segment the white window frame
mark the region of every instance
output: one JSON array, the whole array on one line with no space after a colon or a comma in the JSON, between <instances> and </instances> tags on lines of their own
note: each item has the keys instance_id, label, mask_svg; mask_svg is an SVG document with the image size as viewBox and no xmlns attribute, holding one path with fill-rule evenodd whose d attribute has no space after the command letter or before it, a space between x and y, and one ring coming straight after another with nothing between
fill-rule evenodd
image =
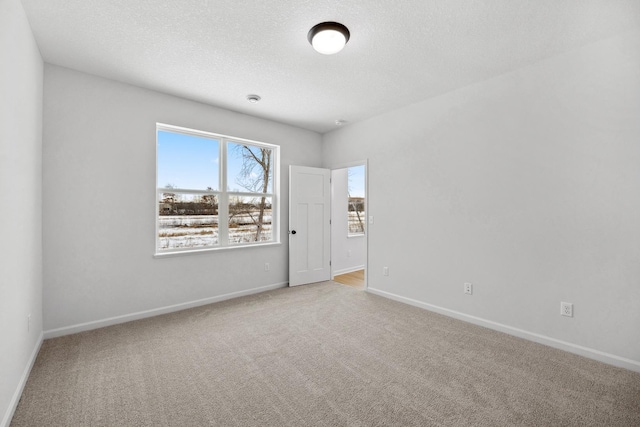
<instances>
[{"instance_id":1,"label":"white window frame","mask_svg":"<svg viewBox=\"0 0 640 427\"><path fill-rule=\"evenodd\" d=\"M155 217L155 256L167 256L261 246L280 245L280 166L280 147L277 145L226 135L161 123L156 123L156 200L154 213ZM161 198L161 193L167 193L167 188L158 186L158 131L164 131L184 134L213 139L219 141L219 189L211 191L190 189L172 188L171 192L185 194L216 195L218 204L218 244L210 246L193 248L180 248L160 249L159 205ZM229 191L227 183L227 149L228 143L235 143L272 150L272 193L260 193ZM229 243L229 196L245 196L249 197L264 196L271 198L272 212L272 237L271 241L257 242Z\"/></svg>"}]
</instances>

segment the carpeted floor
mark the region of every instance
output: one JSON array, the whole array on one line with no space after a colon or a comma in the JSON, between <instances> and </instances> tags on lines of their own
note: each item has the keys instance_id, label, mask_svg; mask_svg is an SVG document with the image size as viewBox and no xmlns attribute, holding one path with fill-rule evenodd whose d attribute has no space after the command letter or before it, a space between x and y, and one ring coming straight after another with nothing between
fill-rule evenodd
<instances>
[{"instance_id":1,"label":"carpeted floor","mask_svg":"<svg viewBox=\"0 0 640 427\"><path fill-rule=\"evenodd\" d=\"M471 426L640 426L640 375L383 298L334 283L328 282L292 288L286 288L166 315L45 341L10 426Z\"/></svg>"}]
</instances>

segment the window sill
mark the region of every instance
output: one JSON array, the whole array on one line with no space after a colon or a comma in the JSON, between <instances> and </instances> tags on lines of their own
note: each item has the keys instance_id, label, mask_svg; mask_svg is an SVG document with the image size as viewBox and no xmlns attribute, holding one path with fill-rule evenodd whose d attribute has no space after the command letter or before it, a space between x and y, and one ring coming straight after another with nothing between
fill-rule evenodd
<instances>
[{"instance_id":1,"label":"window sill","mask_svg":"<svg viewBox=\"0 0 640 427\"><path fill-rule=\"evenodd\" d=\"M258 248L277 246L283 245L281 242L269 242L267 243L263 243L257 244L229 246L221 247L186 250L176 251L158 252L153 255L153 258L164 258L208 253L241 249Z\"/></svg>"}]
</instances>

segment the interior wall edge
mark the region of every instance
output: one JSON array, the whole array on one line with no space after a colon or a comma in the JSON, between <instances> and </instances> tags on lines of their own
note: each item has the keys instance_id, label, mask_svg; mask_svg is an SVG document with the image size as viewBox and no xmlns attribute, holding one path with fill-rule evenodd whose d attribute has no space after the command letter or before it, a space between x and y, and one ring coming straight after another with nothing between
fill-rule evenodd
<instances>
[{"instance_id":1,"label":"interior wall edge","mask_svg":"<svg viewBox=\"0 0 640 427\"><path fill-rule=\"evenodd\" d=\"M44 338L49 339L82 332L120 324L142 319L175 312L219 302L231 299L285 287L289 284L287 281L236 292L229 293L197 300L133 313L77 324L44 331Z\"/></svg>"},{"instance_id":2,"label":"interior wall edge","mask_svg":"<svg viewBox=\"0 0 640 427\"><path fill-rule=\"evenodd\" d=\"M484 327L513 336L561 350L614 366L640 373L640 361L633 360L587 347L582 346L536 333L460 312L402 296L382 290L369 287L366 291L376 295L413 306L473 324Z\"/></svg>"},{"instance_id":3,"label":"interior wall edge","mask_svg":"<svg viewBox=\"0 0 640 427\"><path fill-rule=\"evenodd\" d=\"M0 427L9 427L12 419L21 397L25 386L29 377L44 339L44 335L42 331L35 345L19 381L9 405L0 425Z\"/></svg>"}]
</instances>

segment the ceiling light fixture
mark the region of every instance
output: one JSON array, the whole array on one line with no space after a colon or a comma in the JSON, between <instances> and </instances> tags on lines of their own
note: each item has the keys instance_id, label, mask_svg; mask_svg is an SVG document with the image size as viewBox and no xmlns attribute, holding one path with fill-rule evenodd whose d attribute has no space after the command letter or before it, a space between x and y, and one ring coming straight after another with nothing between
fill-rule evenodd
<instances>
[{"instance_id":1,"label":"ceiling light fixture","mask_svg":"<svg viewBox=\"0 0 640 427\"><path fill-rule=\"evenodd\" d=\"M337 53L343 49L350 37L350 33L346 26L336 22L323 22L312 27L308 34L308 40L316 51L322 54L328 55Z\"/></svg>"},{"instance_id":2,"label":"ceiling light fixture","mask_svg":"<svg viewBox=\"0 0 640 427\"><path fill-rule=\"evenodd\" d=\"M257 95L253 94L251 94L246 96L247 101L253 104L254 104L260 101L261 99L261 97Z\"/></svg>"}]
</instances>

